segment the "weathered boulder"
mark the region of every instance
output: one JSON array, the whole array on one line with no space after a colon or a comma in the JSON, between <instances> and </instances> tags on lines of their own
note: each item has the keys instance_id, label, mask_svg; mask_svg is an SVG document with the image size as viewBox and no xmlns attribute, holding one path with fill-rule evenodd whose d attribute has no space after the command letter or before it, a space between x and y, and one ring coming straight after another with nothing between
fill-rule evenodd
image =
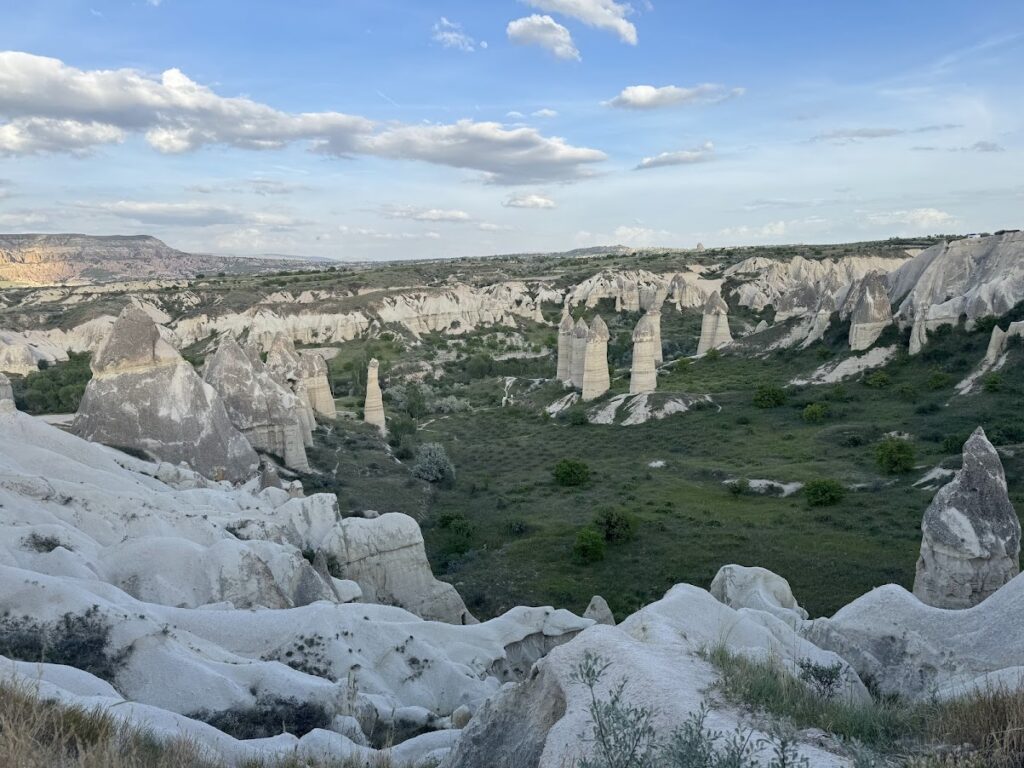
<instances>
[{"instance_id":1,"label":"weathered boulder","mask_svg":"<svg viewBox=\"0 0 1024 768\"><path fill-rule=\"evenodd\" d=\"M582 390L586 355L586 350L589 328L582 316L576 323L573 332L570 378L574 387Z\"/></svg>"},{"instance_id":2,"label":"weathered boulder","mask_svg":"<svg viewBox=\"0 0 1024 768\"><path fill-rule=\"evenodd\" d=\"M964 444L962 469L957 472L953 480L938 491L925 514L922 526L923 536L914 585L914 593L923 603L942 608L969 608L983 601L1018 574L1021 536L1020 522L1009 499L1003 467L997 452L980 426Z\"/></svg>"},{"instance_id":3,"label":"weathered boulder","mask_svg":"<svg viewBox=\"0 0 1024 768\"><path fill-rule=\"evenodd\" d=\"M364 405L364 422L376 426L383 436L386 432L386 422L383 404L382 393L379 383L379 363L377 359L371 359L368 365L367 372L366 394Z\"/></svg>"},{"instance_id":4,"label":"weathered boulder","mask_svg":"<svg viewBox=\"0 0 1024 768\"><path fill-rule=\"evenodd\" d=\"M638 322L632 335L633 348L630 383L630 394L650 393L655 391L657 386L657 374L655 352L656 336L653 315L648 313L643 315Z\"/></svg>"},{"instance_id":5,"label":"weathered boulder","mask_svg":"<svg viewBox=\"0 0 1024 768\"><path fill-rule=\"evenodd\" d=\"M881 273L873 272L863 278L857 286L850 322L849 339L851 350L860 351L870 348L881 334L883 330L892 324L892 312L885 277Z\"/></svg>"},{"instance_id":6,"label":"weathered boulder","mask_svg":"<svg viewBox=\"0 0 1024 768\"><path fill-rule=\"evenodd\" d=\"M607 355L608 342L610 337L608 327L600 316L596 315L589 326L585 349L581 399L586 402L595 399L606 393L610 386L610 376Z\"/></svg>"},{"instance_id":7,"label":"weathered boulder","mask_svg":"<svg viewBox=\"0 0 1024 768\"><path fill-rule=\"evenodd\" d=\"M210 478L242 481L253 475L258 465L258 457L246 439L232 424L217 392L202 380L189 363L161 337L158 327L147 313L129 304L114 323L110 334L94 355L91 362L93 377L87 386L72 427L75 433L89 440L143 451L161 460L173 463L185 462L194 470Z\"/></svg>"},{"instance_id":8,"label":"weathered boulder","mask_svg":"<svg viewBox=\"0 0 1024 768\"><path fill-rule=\"evenodd\" d=\"M721 567L711 583L709 591L719 601L736 609L745 608L764 611L777 617L795 627L808 618L807 612L798 604L786 579L766 569L758 567L747 567L733 564Z\"/></svg>"},{"instance_id":9,"label":"weathered boulder","mask_svg":"<svg viewBox=\"0 0 1024 768\"><path fill-rule=\"evenodd\" d=\"M615 625L614 615L608 605L604 598L599 595L594 595L583 615L584 618L591 619L597 623L611 626Z\"/></svg>"},{"instance_id":10,"label":"weathered boulder","mask_svg":"<svg viewBox=\"0 0 1024 768\"><path fill-rule=\"evenodd\" d=\"M572 383L572 362L575 324L567 309L565 309L558 329L556 378L561 382Z\"/></svg>"},{"instance_id":11,"label":"weathered boulder","mask_svg":"<svg viewBox=\"0 0 1024 768\"><path fill-rule=\"evenodd\" d=\"M310 469L304 445L308 435L304 433L306 426L300 414L301 404L293 392L273 379L258 358L254 361L229 334L221 339L217 350L206 362L203 377L220 395L232 424L243 433L254 448L280 457L285 465L297 471L306 472Z\"/></svg>"},{"instance_id":12,"label":"weathered boulder","mask_svg":"<svg viewBox=\"0 0 1024 768\"><path fill-rule=\"evenodd\" d=\"M733 342L728 322L728 306L716 290L708 299L704 306L701 333L697 351L698 355L706 354L709 350L719 348Z\"/></svg>"}]
</instances>

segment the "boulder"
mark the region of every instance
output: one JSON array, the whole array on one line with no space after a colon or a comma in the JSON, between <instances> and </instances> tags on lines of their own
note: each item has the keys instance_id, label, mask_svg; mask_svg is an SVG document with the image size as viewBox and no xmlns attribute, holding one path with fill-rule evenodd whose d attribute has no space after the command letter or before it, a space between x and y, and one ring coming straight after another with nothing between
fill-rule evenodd
<instances>
[{"instance_id":1,"label":"boulder","mask_svg":"<svg viewBox=\"0 0 1024 768\"><path fill-rule=\"evenodd\" d=\"M721 567L712 582L709 591L719 601L736 609L743 608L764 611L781 619L795 628L808 618L808 614L797 602L786 579L766 569L758 567L747 567L733 564Z\"/></svg>"},{"instance_id":2,"label":"boulder","mask_svg":"<svg viewBox=\"0 0 1024 768\"><path fill-rule=\"evenodd\" d=\"M611 626L615 625L614 615L603 597L594 595L583 615L584 618L591 619L597 623Z\"/></svg>"},{"instance_id":3,"label":"boulder","mask_svg":"<svg viewBox=\"0 0 1024 768\"><path fill-rule=\"evenodd\" d=\"M572 377L572 365L573 343L575 324L567 309L565 309L558 330L557 363L556 378L561 382L571 383Z\"/></svg>"},{"instance_id":4,"label":"boulder","mask_svg":"<svg viewBox=\"0 0 1024 768\"><path fill-rule=\"evenodd\" d=\"M643 314L632 333L633 348L630 383L630 394L652 393L657 389L657 375L655 351L656 337L653 314Z\"/></svg>"},{"instance_id":5,"label":"boulder","mask_svg":"<svg viewBox=\"0 0 1024 768\"><path fill-rule=\"evenodd\" d=\"M382 393L379 383L379 363L377 359L371 359L368 365L367 374L366 393L364 407L364 422L376 426L382 435L386 434L386 422L383 404Z\"/></svg>"},{"instance_id":6,"label":"boulder","mask_svg":"<svg viewBox=\"0 0 1024 768\"><path fill-rule=\"evenodd\" d=\"M1019 519L1009 499L1003 467L997 452L979 426L963 447L963 466L950 482L937 492L923 518L921 551L916 570L914 593L923 603L941 608L968 608L982 602L1019 573L1021 530Z\"/></svg>"},{"instance_id":7,"label":"boulder","mask_svg":"<svg viewBox=\"0 0 1024 768\"><path fill-rule=\"evenodd\" d=\"M575 324L573 334L570 378L572 385L578 389L582 389L586 355L586 350L589 328L582 316Z\"/></svg>"},{"instance_id":8,"label":"boulder","mask_svg":"<svg viewBox=\"0 0 1024 768\"><path fill-rule=\"evenodd\" d=\"M280 457L286 466L297 471L310 472L304 445L308 437L305 431L307 426L300 413L302 406L295 394L270 376L262 362L249 356L231 335L221 338L217 351L207 360L203 374L204 380L218 392L233 425L240 430L254 448Z\"/></svg>"},{"instance_id":9,"label":"boulder","mask_svg":"<svg viewBox=\"0 0 1024 768\"><path fill-rule=\"evenodd\" d=\"M586 341L583 371L581 400L588 401L595 399L606 393L610 386L610 377L607 356L607 349L609 337L608 327L600 316L596 315L590 324Z\"/></svg>"},{"instance_id":10,"label":"boulder","mask_svg":"<svg viewBox=\"0 0 1024 768\"><path fill-rule=\"evenodd\" d=\"M697 355L705 355L709 350L719 348L733 342L728 322L728 306L717 290L708 299L704 306L701 333L697 351Z\"/></svg>"},{"instance_id":11,"label":"boulder","mask_svg":"<svg viewBox=\"0 0 1024 768\"><path fill-rule=\"evenodd\" d=\"M128 305L113 324L110 334L94 355L91 362L93 377L87 386L72 427L74 433L88 440L143 451L161 460L176 464L182 462L206 477L240 482L252 476L258 467L258 457L246 439L233 425L217 392L202 380L189 363L161 337L158 327L146 313L133 305Z\"/></svg>"},{"instance_id":12,"label":"boulder","mask_svg":"<svg viewBox=\"0 0 1024 768\"><path fill-rule=\"evenodd\" d=\"M885 328L892 324L892 311L888 295L885 276L878 272L872 272L863 278L857 286L850 322L849 343L852 351L862 351L871 347Z\"/></svg>"}]
</instances>

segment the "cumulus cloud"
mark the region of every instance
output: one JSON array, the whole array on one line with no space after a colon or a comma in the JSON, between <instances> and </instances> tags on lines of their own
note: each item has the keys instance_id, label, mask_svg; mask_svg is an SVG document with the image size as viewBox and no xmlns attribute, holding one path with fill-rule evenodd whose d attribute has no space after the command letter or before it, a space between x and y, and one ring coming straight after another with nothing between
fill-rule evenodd
<instances>
[{"instance_id":1,"label":"cumulus cloud","mask_svg":"<svg viewBox=\"0 0 1024 768\"><path fill-rule=\"evenodd\" d=\"M638 39L636 27L625 18L634 11L630 5L609 0L522 0L528 5L543 11L560 14L578 20L591 27L613 32L625 43L636 46Z\"/></svg>"},{"instance_id":2,"label":"cumulus cloud","mask_svg":"<svg viewBox=\"0 0 1024 768\"><path fill-rule=\"evenodd\" d=\"M930 133L951 130L962 127L960 124L938 124L909 128L897 128L887 127L844 129L835 130L819 134L811 138L810 142L827 142L841 144L852 143L864 140L881 139L905 135Z\"/></svg>"},{"instance_id":3,"label":"cumulus cloud","mask_svg":"<svg viewBox=\"0 0 1024 768\"><path fill-rule=\"evenodd\" d=\"M530 113L533 117L546 119L551 118L557 117L559 113L555 110L548 108L543 108Z\"/></svg>"},{"instance_id":4,"label":"cumulus cloud","mask_svg":"<svg viewBox=\"0 0 1024 768\"><path fill-rule=\"evenodd\" d=\"M533 209L552 209L557 207L556 202L552 199L539 194L524 194L511 196L501 204L505 207Z\"/></svg>"},{"instance_id":5,"label":"cumulus cloud","mask_svg":"<svg viewBox=\"0 0 1024 768\"><path fill-rule=\"evenodd\" d=\"M607 159L602 151L571 146L563 138L549 138L530 128L507 129L496 123L462 120L452 124L428 125L378 124L364 117L336 112L286 113L245 97L222 97L174 68L156 77L132 69L87 71L68 66L59 60L14 51L0 53L0 122L0 154L29 154L41 152L83 153L96 146L123 141L129 134L142 134L154 149L163 153L182 153L215 144L254 150L277 149L297 141L307 141L314 151L333 156L373 155L395 159L416 160L483 172L488 180L507 184L528 183L538 180L573 180L589 175L586 166Z\"/></svg>"},{"instance_id":6,"label":"cumulus cloud","mask_svg":"<svg viewBox=\"0 0 1024 768\"><path fill-rule=\"evenodd\" d=\"M692 149L672 152L664 152L654 156L645 158L636 166L634 170L641 170L667 166L695 164L708 161L713 157L714 149L713 142L707 141L700 147Z\"/></svg>"},{"instance_id":7,"label":"cumulus cloud","mask_svg":"<svg viewBox=\"0 0 1024 768\"><path fill-rule=\"evenodd\" d=\"M286 231L312 222L277 212L254 212L240 210L229 206L199 202L177 202L121 200L91 203L79 203L76 207L94 213L110 215L147 226L171 226L204 227L223 225L249 225L268 228L277 231Z\"/></svg>"},{"instance_id":8,"label":"cumulus cloud","mask_svg":"<svg viewBox=\"0 0 1024 768\"><path fill-rule=\"evenodd\" d=\"M403 219L426 222L452 222L457 223L468 222L472 220L470 214L464 211L455 209L420 208L407 206L389 206L382 210L383 215L391 219Z\"/></svg>"},{"instance_id":9,"label":"cumulus cloud","mask_svg":"<svg viewBox=\"0 0 1024 768\"><path fill-rule=\"evenodd\" d=\"M49 223L49 217L45 214L35 210L19 210L21 211L0 212L0 226L5 228L20 229L26 229Z\"/></svg>"},{"instance_id":10,"label":"cumulus cloud","mask_svg":"<svg viewBox=\"0 0 1024 768\"><path fill-rule=\"evenodd\" d=\"M785 235L788 226L784 220L767 223L761 226L754 226L742 225L735 227L725 228L719 231L719 235L724 238L757 240L777 238Z\"/></svg>"},{"instance_id":11,"label":"cumulus cloud","mask_svg":"<svg viewBox=\"0 0 1024 768\"><path fill-rule=\"evenodd\" d=\"M519 45L537 45L548 50L560 59L581 61L581 56L573 41L569 30L558 23L550 16L534 14L530 16L514 20L509 23L506 30L509 40Z\"/></svg>"},{"instance_id":12,"label":"cumulus cloud","mask_svg":"<svg viewBox=\"0 0 1024 768\"><path fill-rule=\"evenodd\" d=\"M673 85L658 87L650 85L636 85L627 87L611 100L604 102L604 106L641 110L704 103L714 103L742 95L746 90L742 88L728 89L720 84L705 83L690 87L681 87Z\"/></svg>"},{"instance_id":13,"label":"cumulus cloud","mask_svg":"<svg viewBox=\"0 0 1024 768\"><path fill-rule=\"evenodd\" d=\"M868 224L900 227L902 231L929 232L936 232L945 227L954 227L958 222L953 215L945 211L930 207L869 213L867 217Z\"/></svg>"},{"instance_id":14,"label":"cumulus cloud","mask_svg":"<svg viewBox=\"0 0 1024 768\"><path fill-rule=\"evenodd\" d=\"M433 26L433 40L446 48L451 48L472 53L475 49L476 41L471 37L463 32L460 24L453 22L442 16L440 20ZM486 43L481 46L486 48Z\"/></svg>"}]
</instances>

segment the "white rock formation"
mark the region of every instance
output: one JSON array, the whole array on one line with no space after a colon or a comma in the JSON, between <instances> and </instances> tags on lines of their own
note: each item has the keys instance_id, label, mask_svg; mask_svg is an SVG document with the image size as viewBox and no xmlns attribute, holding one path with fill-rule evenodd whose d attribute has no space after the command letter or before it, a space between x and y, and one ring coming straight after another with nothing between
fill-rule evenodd
<instances>
[{"instance_id":1,"label":"white rock formation","mask_svg":"<svg viewBox=\"0 0 1024 768\"><path fill-rule=\"evenodd\" d=\"M980 364L963 380L957 384L957 389L960 394L966 394L974 390L979 382L987 373L1000 370L1006 363L1008 356L1008 348L1010 340L1014 338L1024 338L1024 321L1010 322L1005 331L997 325L993 327L986 353Z\"/></svg>"},{"instance_id":2,"label":"white rock formation","mask_svg":"<svg viewBox=\"0 0 1024 768\"><path fill-rule=\"evenodd\" d=\"M219 394L232 424L239 429L255 449L280 457L289 468L308 473L310 469L304 446L310 436L300 410L303 406L292 391L272 378L259 358L251 359L231 335L221 338L217 351L205 363L203 377Z\"/></svg>"},{"instance_id":3,"label":"white rock formation","mask_svg":"<svg viewBox=\"0 0 1024 768\"><path fill-rule=\"evenodd\" d=\"M595 315L589 326L584 355L581 400L586 401L594 400L607 392L610 386L610 377L607 351L609 338L608 327L599 315Z\"/></svg>"},{"instance_id":4,"label":"white rock formation","mask_svg":"<svg viewBox=\"0 0 1024 768\"><path fill-rule=\"evenodd\" d=\"M379 361L374 358L369 361L367 372L366 394L364 405L364 422L376 426L382 435L386 434L386 422L381 389L379 383Z\"/></svg>"},{"instance_id":5,"label":"white rock formation","mask_svg":"<svg viewBox=\"0 0 1024 768\"><path fill-rule=\"evenodd\" d=\"M9 379L2 373L0 373L0 413L9 413L15 411L15 405L13 392Z\"/></svg>"},{"instance_id":6,"label":"white rock formation","mask_svg":"<svg viewBox=\"0 0 1024 768\"><path fill-rule=\"evenodd\" d=\"M207 477L238 482L251 477L257 469L257 456L243 435L232 425L219 396L171 346L164 341L150 315L130 304L121 313L107 338L91 360L93 376L87 386L72 428L75 433L91 441L143 450L156 458L174 463L183 462Z\"/></svg>"},{"instance_id":7,"label":"white rock formation","mask_svg":"<svg viewBox=\"0 0 1024 768\"><path fill-rule=\"evenodd\" d=\"M719 293L715 292L708 299L704 306L701 333L697 351L697 355L704 355L710 350L722 347L732 342L728 321L728 306Z\"/></svg>"},{"instance_id":8,"label":"white rock formation","mask_svg":"<svg viewBox=\"0 0 1024 768\"><path fill-rule=\"evenodd\" d=\"M922 526L923 536L914 585L914 594L923 602L939 608L969 608L983 601L1018 574L1021 536L1020 522L1008 497L1006 479L999 455L979 427L964 445L962 469L956 473L953 480L938 491L925 514Z\"/></svg>"},{"instance_id":9,"label":"white rock formation","mask_svg":"<svg viewBox=\"0 0 1024 768\"><path fill-rule=\"evenodd\" d=\"M633 348L630 383L630 394L652 393L657 389L657 374L655 352L656 337L653 314L645 313L638 322L632 335Z\"/></svg>"},{"instance_id":10,"label":"white rock formation","mask_svg":"<svg viewBox=\"0 0 1024 768\"><path fill-rule=\"evenodd\" d=\"M317 416L324 419L336 419L336 407L329 379L327 361L318 353L311 350L304 350L300 353L301 371L305 386L312 408Z\"/></svg>"},{"instance_id":11,"label":"white rock formation","mask_svg":"<svg viewBox=\"0 0 1024 768\"><path fill-rule=\"evenodd\" d=\"M852 351L862 351L871 347L885 329L893 323L892 312L884 275L873 271L863 278L856 286L848 340Z\"/></svg>"},{"instance_id":12,"label":"white rock formation","mask_svg":"<svg viewBox=\"0 0 1024 768\"><path fill-rule=\"evenodd\" d=\"M39 358L33 352L32 348L26 344L12 343L5 343L0 340L0 372L21 375L26 375L39 369Z\"/></svg>"},{"instance_id":13,"label":"white rock formation","mask_svg":"<svg viewBox=\"0 0 1024 768\"><path fill-rule=\"evenodd\" d=\"M558 329L556 378L560 381L571 384L572 378L572 357L573 353L575 324L567 309L563 313Z\"/></svg>"},{"instance_id":14,"label":"white rock formation","mask_svg":"<svg viewBox=\"0 0 1024 768\"><path fill-rule=\"evenodd\" d=\"M922 252L889 276L890 296L894 304L899 306L894 316L901 327L912 326L910 352L915 355L927 341L928 332L943 324L958 324L961 315L966 315L968 330L979 317L1003 315L1024 299L1024 231L940 243Z\"/></svg>"},{"instance_id":15,"label":"white rock formation","mask_svg":"<svg viewBox=\"0 0 1024 768\"><path fill-rule=\"evenodd\" d=\"M615 625L614 616L606 601L599 595L594 595L583 615L585 618L592 619L597 623L611 626Z\"/></svg>"},{"instance_id":16,"label":"white rock formation","mask_svg":"<svg viewBox=\"0 0 1024 768\"><path fill-rule=\"evenodd\" d=\"M573 333L570 377L572 385L578 389L582 389L586 355L587 340L589 333L589 327L582 317L576 321Z\"/></svg>"},{"instance_id":17,"label":"white rock formation","mask_svg":"<svg viewBox=\"0 0 1024 768\"><path fill-rule=\"evenodd\" d=\"M305 372L302 361L291 340L284 333L278 333L272 339L266 356L266 369L277 382L287 387L298 397L302 407L304 425L311 433L316 425L316 417L306 384ZM312 446L310 441L306 446Z\"/></svg>"},{"instance_id":18,"label":"white rock formation","mask_svg":"<svg viewBox=\"0 0 1024 768\"><path fill-rule=\"evenodd\" d=\"M795 628L808 618L808 613L797 603L787 580L764 568L735 565L726 565L719 569L710 586L709 593L721 602L736 609L747 608L767 612L781 619Z\"/></svg>"}]
</instances>

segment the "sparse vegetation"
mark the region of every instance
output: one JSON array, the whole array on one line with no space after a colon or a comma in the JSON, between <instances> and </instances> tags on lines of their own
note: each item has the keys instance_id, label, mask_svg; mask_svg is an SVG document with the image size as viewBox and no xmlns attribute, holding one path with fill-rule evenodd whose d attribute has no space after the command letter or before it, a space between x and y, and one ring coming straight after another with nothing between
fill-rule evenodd
<instances>
[{"instance_id":1,"label":"sparse vegetation","mask_svg":"<svg viewBox=\"0 0 1024 768\"><path fill-rule=\"evenodd\" d=\"M606 547L605 540L600 531L587 527L578 532L573 548L573 556L578 563L587 565L602 561L605 557Z\"/></svg>"},{"instance_id":2,"label":"sparse vegetation","mask_svg":"<svg viewBox=\"0 0 1024 768\"><path fill-rule=\"evenodd\" d=\"M80 614L68 612L54 622L41 622L30 616L17 617L6 615L0 618L0 655L16 660L69 665L83 670L109 682L113 682L121 665L130 651L130 647L117 654L112 653L110 646L111 625L95 606Z\"/></svg>"}]
</instances>

